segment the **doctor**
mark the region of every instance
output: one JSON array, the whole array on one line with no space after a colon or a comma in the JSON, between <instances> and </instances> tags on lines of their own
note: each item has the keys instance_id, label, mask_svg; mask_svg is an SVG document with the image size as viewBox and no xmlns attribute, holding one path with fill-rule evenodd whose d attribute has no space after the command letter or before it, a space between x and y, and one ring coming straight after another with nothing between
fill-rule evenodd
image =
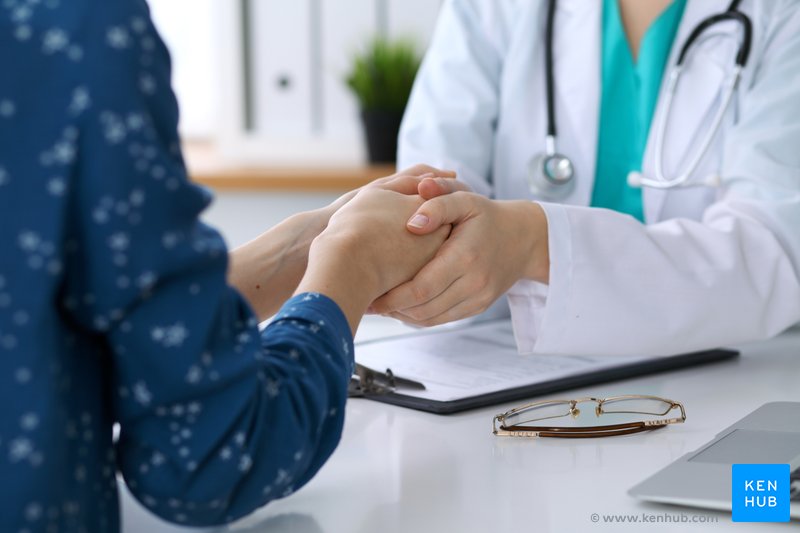
<instances>
[{"instance_id":1,"label":"doctor","mask_svg":"<svg viewBox=\"0 0 800 533\"><path fill-rule=\"evenodd\" d=\"M455 170L475 191L437 197L450 188L445 181L425 183L427 201L408 222L409 231L422 234L452 222L455 230L434 259L410 282L395 289L373 304L373 310L419 325L433 325L477 314L507 292L520 351L540 353L625 354L666 354L692 351L773 336L800 319L800 2L789 0L558 0L447 0L414 90L400 135L399 165L420 162Z\"/></svg>"}]
</instances>

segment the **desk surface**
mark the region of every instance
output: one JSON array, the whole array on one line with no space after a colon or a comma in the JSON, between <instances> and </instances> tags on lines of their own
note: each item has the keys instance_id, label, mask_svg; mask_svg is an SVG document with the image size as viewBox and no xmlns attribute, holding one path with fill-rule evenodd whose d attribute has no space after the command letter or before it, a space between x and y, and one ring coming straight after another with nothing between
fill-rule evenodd
<instances>
[{"instance_id":1,"label":"desk surface","mask_svg":"<svg viewBox=\"0 0 800 533\"><path fill-rule=\"evenodd\" d=\"M234 531L274 533L425 533L429 532L482 533L490 531L582 532L605 531L648 531L671 532L741 530L752 532L777 530L782 524L748 524L744 529L730 522L730 514L638 502L626 494L627 489L677 458L709 441L716 433L764 403L772 401L800 401L800 329L796 328L773 340L741 346L742 356L739 360L569 391L566 397L636 393L665 396L682 401L687 409L687 422L654 433L581 441L506 439L494 437L490 432L491 416L512 406L504 405L443 417L358 399L349 402L343 439L336 453L313 480L294 495L271 504L230 528ZM122 497L124 532L188 532L156 520L124 493ZM634 524L604 523L603 515L632 515L641 520L643 514L663 522ZM361 332L372 336L391 327L372 320ZM681 516L708 523L665 523L667 519L681 520Z\"/></svg>"}]
</instances>

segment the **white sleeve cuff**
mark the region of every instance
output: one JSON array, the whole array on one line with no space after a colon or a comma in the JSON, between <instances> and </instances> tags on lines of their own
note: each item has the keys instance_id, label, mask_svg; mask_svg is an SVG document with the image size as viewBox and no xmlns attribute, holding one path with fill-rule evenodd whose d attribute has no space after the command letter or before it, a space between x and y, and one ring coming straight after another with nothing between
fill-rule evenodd
<instances>
[{"instance_id":1,"label":"white sleeve cuff","mask_svg":"<svg viewBox=\"0 0 800 533\"><path fill-rule=\"evenodd\" d=\"M572 242L569 221L566 211L562 205L539 202L547 218L550 262L549 275L549 285L529 280L520 280L508 291L508 298L514 332L519 352L523 354L528 353L561 353L559 347L563 336L566 321L562 318L566 315L572 276Z\"/></svg>"}]
</instances>

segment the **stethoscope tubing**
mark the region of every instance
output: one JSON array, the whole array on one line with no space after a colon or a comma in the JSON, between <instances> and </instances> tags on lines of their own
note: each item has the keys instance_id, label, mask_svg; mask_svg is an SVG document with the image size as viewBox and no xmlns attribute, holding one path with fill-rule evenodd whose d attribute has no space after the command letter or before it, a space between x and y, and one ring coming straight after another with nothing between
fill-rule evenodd
<instances>
[{"instance_id":1,"label":"stethoscope tubing","mask_svg":"<svg viewBox=\"0 0 800 533\"><path fill-rule=\"evenodd\" d=\"M647 178L638 173L631 173L637 177L628 181L632 186L645 186L658 189L667 189L679 187L719 185L719 178L696 183L689 181L707 153L720 128L740 82L742 71L747 64L752 46L752 22L748 16L737 10L741 0L733 0L726 11L708 17L700 22L692 31L682 46L675 64L670 70L665 93L664 109L657 121L655 135L655 179ZM672 178L667 177L664 168L664 153L668 124L674 101L674 97L686 62L694 45L698 44L705 33L715 25L729 21L738 23L742 29L742 37L736 55L734 68L723 86L723 98L708 131L685 171ZM545 156L553 156L557 154L557 132L555 103L554 50L553 52L555 16L558 0L548 0L545 30L545 82L546 86L547 128ZM552 183L541 168L532 171L542 174L539 178ZM532 175L531 180L532 190L537 176ZM572 165L567 156L558 156L563 158ZM540 155L534 161L544 160Z\"/></svg>"}]
</instances>

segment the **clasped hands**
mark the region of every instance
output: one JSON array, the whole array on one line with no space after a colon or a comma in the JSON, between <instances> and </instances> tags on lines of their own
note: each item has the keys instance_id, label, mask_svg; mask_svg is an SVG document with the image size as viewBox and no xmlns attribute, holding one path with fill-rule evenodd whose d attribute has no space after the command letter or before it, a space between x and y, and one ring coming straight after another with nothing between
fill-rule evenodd
<instances>
[{"instance_id":1,"label":"clasped hands","mask_svg":"<svg viewBox=\"0 0 800 533\"><path fill-rule=\"evenodd\" d=\"M390 316L414 325L429 326L445 323L481 313L520 279L530 279L547 283L549 267L546 217L541 206L531 201L496 201L474 193L451 173L424 166L418 166L375 182L341 198L330 207L335 210L326 228L315 240L309 254L309 267L330 263L343 255L351 259L347 267L350 283L340 278L331 281L331 290L345 290L355 282L370 295L378 296L369 305L368 312Z\"/></svg>"}]
</instances>

